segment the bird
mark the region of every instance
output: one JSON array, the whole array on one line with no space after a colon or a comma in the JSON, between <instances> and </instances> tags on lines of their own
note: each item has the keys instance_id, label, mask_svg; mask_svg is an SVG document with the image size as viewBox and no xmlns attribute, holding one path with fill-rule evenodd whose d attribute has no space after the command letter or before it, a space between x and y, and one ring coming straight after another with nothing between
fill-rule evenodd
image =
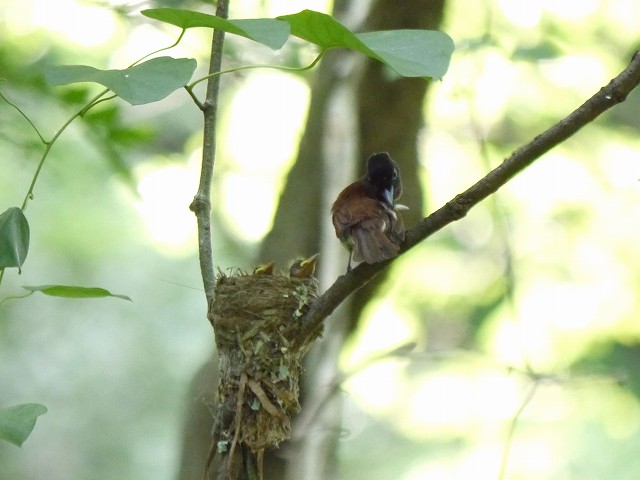
<instances>
[{"instance_id":1,"label":"bird","mask_svg":"<svg viewBox=\"0 0 640 480\"><path fill-rule=\"evenodd\" d=\"M404 206L396 203L402 192L402 184L398 166L385 151L370 156L366 163L366 173L361 179L349 185L338 195L331 209L333 226L337 237L349 251L347 273L352 270L351 261L375 263L397 256L400 245L404 240L405 233L404 224L399 212Z\"/></svg>"},{"instance_id":2,"label":"bird","mask_svg":"<svg viewBox=\"0 0 640 480\"><path fill-rule=\"evenodd\" d=\"M299 259L293 262L290 268L289 273L289 277L292 279L306 279L310 278L314 276L317 260L319 254L317 254L305 259Z\"/></svg>"},{"instance_id":3,"label":"bird","mask_svg":"<svg viewBox=\"0 0 640 480\"><path fill-rule=\"evenodd\" d=\"M255 268L253 272L254 275L274 275L275 261L271 261L271 262L261 265Z\"/></svg>"}]
</instances>

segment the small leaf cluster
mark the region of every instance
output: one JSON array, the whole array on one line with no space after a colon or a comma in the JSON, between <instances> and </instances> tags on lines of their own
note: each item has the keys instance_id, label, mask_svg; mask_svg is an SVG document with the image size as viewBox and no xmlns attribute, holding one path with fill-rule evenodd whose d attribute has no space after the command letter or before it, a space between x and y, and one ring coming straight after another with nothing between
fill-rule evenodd
<instances>
[{"instance_id":1,"label":"small leaf cluster","mask_svg":"<svg viewBox=\"0 0 640 480\"><path fill-rule=\"evenodd\" d=\"M321 47L321 53L333 48L345 48L353 50L380 61L403 77L426 77L440 79L446 72L454 46L450 37L443 32L424 30L391 30L356 34L330 16L316 11L304 10L296 14L282 16L275 18L229 20L195 11L170 8L147 9L141 13L150 18L182 28L183 32L187 29L200 27L217 29L253 40L275 50L281 48L291 35ZM51 85L57 86L80 82L93 82L101 84L132 105L145 104L161 100L177 89L187 86L196 68L195 59L159 57L119 70L102 70L83 65L54 66L47 69L46 78Z\"/></svg>"}]
</instances>

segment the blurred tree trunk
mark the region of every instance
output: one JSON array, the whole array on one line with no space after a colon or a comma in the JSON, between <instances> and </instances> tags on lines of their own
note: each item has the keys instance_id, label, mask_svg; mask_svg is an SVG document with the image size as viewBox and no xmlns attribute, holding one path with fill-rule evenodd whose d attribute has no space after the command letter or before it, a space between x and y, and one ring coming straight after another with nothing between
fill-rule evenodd
<instances>
[{"instance_id":1,"label":"blurred tree trunk","mask_svg":"<svg viewBox=\"0 0 640 480\"><path fill-rule=\"evenodd\" d=\"M363 159L376 152L386 151L398 162L402 174L403 192L400 203L408 205L411 209L402 214L408 228L424 217L423 194L419 179L418 135L423 126L423 114L426 96L430 83L418 78L400 78L380 62L368 61L358 83L357 92L359 159ZM363 30L370 31L396 29L420 29L439 30L443 20L445 0L416 0L404 3L401 9L394 0L374 0ZM377 277L355 293L351 299L349 319L357 323L363 308L387 276L383 274Z\"/></svg>"},{"instance_id":2,"label":"blurred tree trunk","mask_svg":"<svg viewBox=\"0 0 640 480\"><path fill-rule=\"evenodd\" d=\"M339 190L354 179L352 175L333 186L335 171L346 159L357 162L353 171L361 176L365 159L374 152L387 151L399 164L403 174L404 192L402 201L412 209L403 216L409 227L423 217L422 192L419 180L418 135L423 125L423 109L429 84L422 79L401 78L379 62L368 60L364 64L352 87L352 106L356 124L353 155L338 158L326 157L324 178L327 182L323 188L329 198L317 203L325 208L323 222L330 225L329 207ZM331 383L338 373L338 358L345 340L356 328L363 308L384 280L384 275L380 275L355 293L350 300L334 313L326 324L325 337L310 354L305 379L307 390L302 412L294 428L287 479L320 480L339 477L335 457L341 428L341 398L335 394L318 412L317 405L330 394ZM403 3L401 9L394 0L374 0L361 30L366 31L409 28L438 29L443 19L444 0L419 0ZM344 271L344 262L340 263L336 274L334 255L328 255L329 247L322 245L321 265L325 287ZM334 236L329 234L331 245L339 245ZM322 223L314 229L319 232L324 230ZM342 151L349 151L349 145L344 145ZM289 213L296 216L294 207ZM327 280L327 270L332 272Z\"/></svg>"},{"instance_id":3,"label":"blurred tree trunk","mask_svg":"<svg viewBox=\"0 0 640 480\"><path fill-rule=\"evenodd\" d=\"M373 152L388 151L401 167L405 192L402 200L412 208L404 218L408 226L423 216L422 195L418 177L417 135L423 124L423 107L428 85L423 79L400 79L376 61L354 62L353 54L342 51L330 51L320 63L313 82L307 122L296 160L288 175L271 230L263 243L258 263L276 260L278 268L286 269L296 255L305 256L321 251L319 272L324 289L346 268L346 254L342 252L339 263L335 261L339 245L332 232L329 211L334 195L361 171L365 158ZM308 406L317 404L325 395L330 381L338 372L337 359L345 339L356 327L360 312L382 280L378 279L355 293L353 302L333 314L326 326L324 337L309 354L301 391L302 412L294 427L292 440L278 450L265 454L265 479L324 479L337 477L336 448L341 422L340 398L334 398L316 414ZM206 404L213 398L218 375L216 358L211 360L197 375L193 385L183 439L183 449L179 480L200 480L211 442L212 414ZM442 21L444 0L418 0L404 3L401 8L394 0L374 0L361 31L414 28L437 29ZM359 15L349 9L355 2L335 0L333 16L353 29L347 19Z\"/></svg>"}]
</instances>

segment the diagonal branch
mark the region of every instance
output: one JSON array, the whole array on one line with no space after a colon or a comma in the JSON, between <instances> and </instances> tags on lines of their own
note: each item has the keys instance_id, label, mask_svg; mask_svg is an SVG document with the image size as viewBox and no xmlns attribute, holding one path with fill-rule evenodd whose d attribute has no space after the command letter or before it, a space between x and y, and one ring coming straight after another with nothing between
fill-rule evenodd
<instances>
[{"instance_id":1,"label":"diagonal branch","mask_svg":"<svg viewBox=\"0 0 640 480\"><path fill-rule=\"evenodd\" d=\"M571 114L514 152L497 167L464 192L458 195L406 232L406 240L402 247L401 255L447 225L464 217L472 207L492 194L545 153L564 141L613 106L624 101L629 93L640 83L640 50L633 55L631 62L620 74ZM374 264L363 263L346 275L340 276L330 288L312 304L309 310L302 319L303 326L309 335L318 329L322 323L347 297L374 277L389 265L394 259Z\"/></svg>"}]
</instances>

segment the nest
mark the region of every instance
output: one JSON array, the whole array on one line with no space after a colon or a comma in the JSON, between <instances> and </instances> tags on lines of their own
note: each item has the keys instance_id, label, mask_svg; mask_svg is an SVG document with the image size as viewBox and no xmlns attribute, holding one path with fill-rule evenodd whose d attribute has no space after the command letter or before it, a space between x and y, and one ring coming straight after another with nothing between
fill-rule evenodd
<instances>
[{"instance_id":1,"label":"nest","mask_svg":"<svg viewBox=\"0 0 640 480\"><path fill-rule=\"evenodd\" d=\"M298 400L302 358L321 331L311 336L302 331L300 319L318 294L318 285L315 278L297 279L282 275L249 275L239 272L231 276L219 274L210 316L215 332L220 365L220 381L216 397L218 450L221 454L229 447L231 456L236 445L241 442L255 452L271 447L277 447L280 442L289 438L291 430L291 417L301 409Z\"/></svg>"}]
</instances>

